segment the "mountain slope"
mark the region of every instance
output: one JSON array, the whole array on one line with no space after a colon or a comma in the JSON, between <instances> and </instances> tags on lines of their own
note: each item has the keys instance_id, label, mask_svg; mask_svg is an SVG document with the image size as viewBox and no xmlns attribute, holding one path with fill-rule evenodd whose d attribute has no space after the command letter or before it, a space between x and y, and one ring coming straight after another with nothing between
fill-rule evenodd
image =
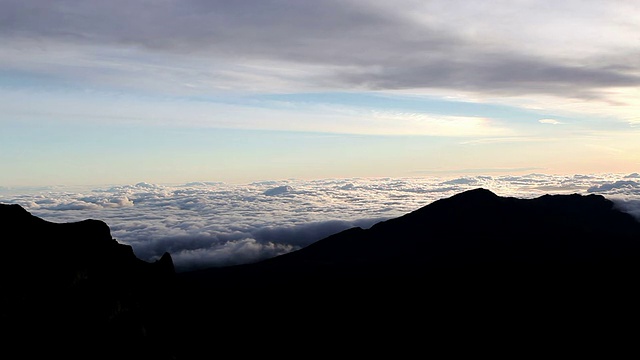
<instances>
[{"instance_id":1,"label":"mountain slope","mask_svg":"<svg viewBox=\"0 0 640 360\"><path fill-rule=\"evenodd\" d=\"M477 270L501 270L502 265L523 268L583 266L589 267L632 259L640 254L640 224L629 214L616 210L612 202L599 195L547 195L532 199L500 197L485 189L476 189L461 193L450 198L442 199L401 217L379 223L368 229L353 228L328 237L300 250L254 264L192 272L181 276L188 279L216 277L220 274L220 281L227 279L231 287L255 280L255 287L276 281L284 283L338 274L341 279L350 274L354 276L425 276L432 271L459 270L473 267ZM246 280L232 279L236 275Z\"/></svg>"},{"instance_id":2,"label":"mountain slope","mask_svg":"<svg viewBox=\"0 0 640 360\"><path fill-rule=\"evenodd\" d=\"M233 354L257 356L299 357L320 356L391 356L397 358L436 355L440 351L463 356L507 352L509 356L537 350L557 350L557 344L574 352L579 345L568 338L589 339L588 349L614 336L618 347L635 343L634 333L625 330L639 322L637 284L640 271L640 223L600 195L547 195L532 199L501 197L485 189L475 189L442 199L400 217L381 222L368 229L354 228L327 237L300 250L252 264L209 269L175 274L169 253L154 264L136 259L130 247L116 242L104 221L90 220L56 225L33 216L17 205L0 205L0 227L3 231L0 279L3 291L1 310L4 351L22 351L28 359L40 353L42 348L23 344L46 344L48 355L63 355L67 358L197 359Z\"/></svg>"},{"instance_id":3,"label":"mountain slope","mask_svg":"<svg viewBox=\"0 0 640 360\"><path fill-rule=\"evenodd\" d=\"M266 331L260 334L260 344L275 342L283 338L306 345L329 356L339 343L359 355L410 356L427 348L454 352L467 348L473 353L488 346L496 346L493 351L506 349L505 343L525 348L545 348L546 344L538 341L541 331L547 337L566 338L564 332L587 338L597 335L600 342L613 334L625 338L617 332L620 319L631 322L639 320L636 284L640 269L640 224L629 214L616 210L612 202L599 195L547 195L532 199L501 197L485 189L474 189L433 203L400 217L379 223L368 229L353 228L328 237L300 250L253 264L203 270L177 275L188 285L189 303L184 318L196 318L205 323L216 321L216 329L183 333L186 339L218 338L230 346L239 345L234 335L246 331L246 326L279 326L277 332Z\"/></svg>"},{"instance_id":4,"label":"mountain slope","mask_svg":"<svg viewBox=\"0 0 640 360\"><path fill-rule=\"evenodd\" d=\"M71 223L53 223L34 216L18 205L0 204L0 228L2 232L2 260L0 264L0 283L2 287L2 301L0 305L0 324L3 336L3 350L15 357L18 352L21 358L40 357L45 350L48 355L60 354L68 358L125 358L130 355L142 360L147 354L155 359L164 358L157 350L158 344L165 339L164 330L171 330L161 323L170 300L164 292L172 289L175 274L172 259L168 253L154 263L144 262L135 256L130 246L119 243L111 237L109 226L102 221L90 219Z\"/></svg>"}]
</instances>

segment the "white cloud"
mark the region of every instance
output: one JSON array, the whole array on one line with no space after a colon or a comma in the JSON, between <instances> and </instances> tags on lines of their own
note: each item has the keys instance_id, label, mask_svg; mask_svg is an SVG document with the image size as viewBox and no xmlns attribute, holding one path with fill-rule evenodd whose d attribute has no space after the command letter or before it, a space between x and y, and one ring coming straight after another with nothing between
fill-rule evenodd
<instances>
[{"instance_id":1,"label":"white cloud","mask_svg":"<svg viewBox=\"0 0 640 360\"><path fill-rule=\"evenodd\" d=\"M465 137L474 136L508 136L516 134L513 130L499 124L495 121L491 119L482 117L460 116L447 116L430 114L426 113L382 111L373 111L370 118L371 126L378 127L378 133L385 134L423 134L443 136L461 136Z\"/></svg>"},{"instance_id":2,"label":"white cloud","mask_svg":"<svg viewBox=\"0 0 640 360\"><path fill-rule=\"evenodd\" d=\"M541 122L540 123L545 124L558 125L563 123L559 121L554 119L541 119L537 121Z\"/></svg>"},{"instance_id":3,"label":"white cloud","mask_svg":"<svg viewBox=\"0 0 640 360\"><path fill-rule=\"evenodd\" d=\"M268 181L242 185L232 185L221 183L196 183L173 186L142 183L76 192L59 189L55 191L34 189L15 195L16 189L0 190L0 202L20 204L33 214L54 222L78 221L90 218L103 220L110 226L114 239L132 246L137 256L148 261L156 259L166 251L171 252L178 270L252 262L298 249L334 233L356 226L367 228L379 221L403 215L437 200L471 188L484 187L500 195L530 198L549 193L598 193L610 198L621 208L640 218L640 183L628 179L637 178L637 174L581 174L570 176L534 174L524 175L486 176L469 176L454 178L425 177L407 178L352 178L344 179ZM265 195L270 189L294 189L279 196Z\"/></svg>"}]
</instances>

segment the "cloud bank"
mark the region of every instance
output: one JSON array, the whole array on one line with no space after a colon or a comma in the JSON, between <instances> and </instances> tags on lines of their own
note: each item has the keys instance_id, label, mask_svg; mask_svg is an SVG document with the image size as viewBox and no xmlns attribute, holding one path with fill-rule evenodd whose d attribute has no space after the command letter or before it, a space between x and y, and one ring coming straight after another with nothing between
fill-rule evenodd
<instances>
[{"instance_id":1,"label":"cloud bank","mask_svg":"<svg viewBox=\"0 0 640 360\"><path fill-rule=\"evenodd\" d=\"M375 0L302 2L290 0L208 1L193 0L152 2L144 1L28 1L8 0L1 4L0 33L6 50L0 61L6 67L34 71L55 68L55 74L69 79L85 77L106 84L117 82L131 86L154 86L156 81L172 82L183 92L196 89L254 89L262 87L285 88L286 84L299 88L311 88L394 90L423 88L442 89L504 95L543 94L582 98L602 98L608 96L602 89L640 86L640 65L627 60L638 56L636 26L640 11L629 2L567 1L550 6L548 1L531 2L495 1L486 4L463 1L422 1L402 0L390 3ZM37 60L34 55L46 55L47 61Z\"/></svg>"},{"instance_id":2,"label":"cloud bank","mask_svg":"<svg viewBox=\"0 0 640 360\"><path fill-rule=\"evenodd\" d=\"M605 174L561 176L534 174L518 176L470 176L455 178L421 177L411 178L358 178L306 181L296 180L259 182L243 185L232 185L215 182L199 182L173 186L143 183L95 189L68 189L60 188L28 189L0 188L0 202L20 204L33 214L53 222L78 221L91 218L103 220L110 226L114 239L132 246L137 256L151 262L167 251L171 253L178 271L182 271L213 266L223 266L253 262L299 249L329 235L355 226L367 228L379 221L403 215L437 200L471 188L483 187L503 196L534 197L549 193L562 193L601 194L614 201L619 208L640 218L640 176L636 174Z\"/></svg>"}]
</instances>

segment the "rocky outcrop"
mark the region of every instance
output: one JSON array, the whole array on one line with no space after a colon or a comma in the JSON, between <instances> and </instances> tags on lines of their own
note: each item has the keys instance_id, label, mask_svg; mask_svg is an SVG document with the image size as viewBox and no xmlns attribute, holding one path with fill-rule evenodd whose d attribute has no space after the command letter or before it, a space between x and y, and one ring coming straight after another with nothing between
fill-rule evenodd
<instances>
[{"instance_id":1,"label":"rocky outcrop","mask_svg":"<svg viewBox=\"0 0 640 360\"><path fill-rule=\"evenodd\" d=\"M37 347L25 347L23 342L46 343L49 349L57 349L68 356L87 356L98 348L101 357L122 358L123 354L133 355L137 353L153 354L157 351L157 346L170 329L163 326L162 319L167 307L175 274L171 257L168 253L154 263L148 263L137 258L130 246L119 243L113 238L106 223L92 219L70 223L53 223L34 216L18 205L0 204L0 222L2 257L0 264L0 280L2 284L2 302L0 306L0 317L7 346L20 344L19 352L42 351Z\"/></svg>"}]
</instances>

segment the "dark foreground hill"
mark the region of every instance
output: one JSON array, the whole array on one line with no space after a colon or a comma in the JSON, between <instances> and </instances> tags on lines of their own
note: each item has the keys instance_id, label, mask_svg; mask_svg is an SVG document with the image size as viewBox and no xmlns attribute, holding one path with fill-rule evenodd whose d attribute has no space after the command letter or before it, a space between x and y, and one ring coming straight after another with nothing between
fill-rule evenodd
<instances>
[{"instance_id":1,"label":"dark foreground hill","mask_svg":"<svg viewBox=\"0 0 640 360\"><path fill-rule=\"evenodd\" d=\"M175 273L171 256L167 253L155 263L147 263L137 258L130 246L121 244L111 237L109 226L102 221L90 219L72 223L53 223L33 216L20 206L0 204L0 222L2 258L0 262L0 281L2 292L0 305L1 347L4 358L25 359L53 357L93 359L138 358L143 354L159 359L158 344L163 339L164 325L164 313L170 303L170 298L165 292L173 286Z\"/></svg>"},{"instance_id":2,"label":"dark foreground hill","mask_svg":"<svg viewBox=\"0 0 640 360\"><path fill-rule=\"evenodd\" d=\"M379 223L368 229L353 228L328 237L301 250L253 264L211 269L180 274L181 280L195 285L202 291L191 299L203 300L203 306L195 306L201 319L214 319L218 326L216 337L234 345L236 334L252 333L254 341L304 343L315 352L331 352L339 343L354 352L352 356L375 355L402 357L436 353L437 348L453 355L460 352L477 355L482 348L493 354L519 347L515 357L557 345L573 347L575 352L598 347L610 336L615 337L618 349L638 333L623 329L639 320L640 298L637 293L640 271L640 223L627 213L616 210L612 202L599 195L547 195L532 199L500 197L485 189L476 189L443 199L398 218ZM197 338L200 333L190 333L187 338ZM580 339L581 344L572 343L572 339Z\"/></svg>"},{"instance_id":3,"label":"dark foreground hill","mask_svg":"<svg viewBox=\"0 0 640 360\"><path fill-rule=\"evenodd\" d=\"M91 344L93 353L109 350L117 358L192 359L237 356L321 357L430 356L446 350L448 355L502 353L518 348L514 356L530 354L559 345L592 351L607 338L616 338L616 350L635 338L635 330L620 330L636 326L640 298L636 293L640 271L640 223L628 214L617 210L612 202L599 195L547 195L532 199L502 198L485 189L476 189L443 199L398 218L376 224L369 229L354 228L330 236L303 249L257 263L174 274L169 254L153 265L136 259L129 247L116 243L104 223L91 220L72 224L52 224L36 218L14 205L0 206L0 225L4 231L5 264L2 270L6 290L2 306L3 330L14 330L10 341L56 339L62 349ZM57 331L70 324L74 330ZM124 344L138 350L129 352Z\"/></svg>"}]
</instances>

